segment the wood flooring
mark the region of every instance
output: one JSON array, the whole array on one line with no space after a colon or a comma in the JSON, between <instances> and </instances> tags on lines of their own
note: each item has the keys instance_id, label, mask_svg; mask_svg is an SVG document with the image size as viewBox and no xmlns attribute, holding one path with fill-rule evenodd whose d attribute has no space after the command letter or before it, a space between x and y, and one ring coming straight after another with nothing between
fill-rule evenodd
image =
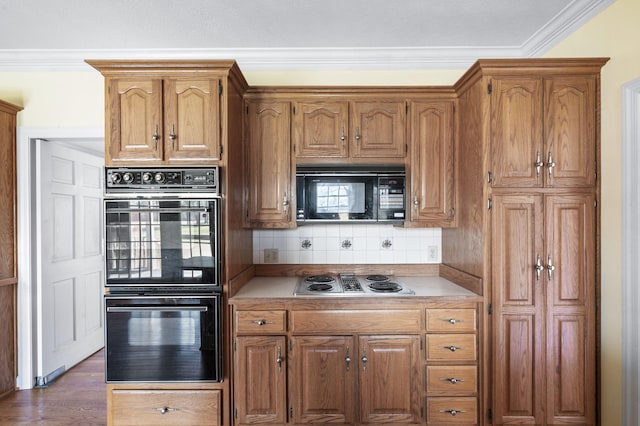
<instances>
[{"instance_id":1,"label":"wood flooring","mask_svg":"<svg viewBox=\"0 0 640 426\"><path fill-rule=\"evenodd\" d=\"M101 350L68 371L51 383L47 388L18 391L0 399L0 425L24 425L79 426L106 425L106 386L104 380L104 351Z\"/></svg>"}]
</instances>

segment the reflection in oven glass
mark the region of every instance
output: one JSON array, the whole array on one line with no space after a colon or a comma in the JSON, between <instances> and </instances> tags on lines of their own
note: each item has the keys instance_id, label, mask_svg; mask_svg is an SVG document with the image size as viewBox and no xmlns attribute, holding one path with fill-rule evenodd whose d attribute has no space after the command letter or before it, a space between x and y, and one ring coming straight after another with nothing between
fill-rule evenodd
<instances>
[{"instance_id":1,"label":"reflection in oven glass","mask_svg":"<svg viewBox=\"0 0 640 426\"><path fill-rule=\"evenodd\" d=\"M196 338L196 331L197 325L193 318L184 315L176 318L147 317L143 315L136 317L129 318L128 331L128 344L132 346L154 346L165 345L188 346L200 345L199 339Z\"/></svg>"},{"instance_id":2,"label":"reflection in oven glass","mask_svg":"<svg viewBox=\"0 0 640 426\"><path fill-rule=\"evenodd\" d=\"M216 246L214 241L216 217L211 200L127 200L123 201L107 201L106 206L106 247L107 285L119 282L148 284L168 282L205 284L216 283Z\"/></svg>"}]
</instances>

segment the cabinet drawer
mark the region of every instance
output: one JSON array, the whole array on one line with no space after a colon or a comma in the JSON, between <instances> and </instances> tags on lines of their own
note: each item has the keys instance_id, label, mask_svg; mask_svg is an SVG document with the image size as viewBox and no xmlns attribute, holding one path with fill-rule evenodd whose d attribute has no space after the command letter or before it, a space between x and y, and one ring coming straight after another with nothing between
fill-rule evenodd
<instances>
[{"instance_id":1,"label":"cabinet drawer","mask_svg":"<svg viewBox=\"0 0 640 426\"><path fill-rule=\"evenodd\" d=\"M476 309L426 309L426 327L428 332L472 332L476 330Z\"/></svg>"},{"instance_id":2,"label":"cabinet drawer","mask_svg":"<svg viewBox=\"0 0 640 426\"><path fill-rule=\"evenodd\" d=\"M427 360L438 361L472 361L476 359L476 338L475 334L431 334L426 336L427 346Z\"/></svg>"},{"instance_id":3,"label":"cabinet drawer","mask_svg":"<svg viewBox=\"0 0 640 426\"><path fill-rule=\"evenodd\" d=\"M452 424L477 425L477 399L474 397L463 397L457 398L443 397L431 397L427 399L427 424Z\"/></svg>"},{"instance_id":4,"label":"cabinet drawer","mask_svg":"<svg viewBox=\"0 0 640 426\"><path fill-rule=\"evenodd\" d=\"M221 397L221 391L217 390L133 390L113 389L111 395L110 415L111 419L110 425L116 426L125 425L189 425L193 426L200 425L217 425L221 423L220 415Z\"/></svg>"},{"instance_id":5,"label":"cabinet drawer","mask_svg":"<svg viewBox=\"0 0 640 426\"><path fill-rule=\"evenodd\" d=\"M475 394L477 391L477 366L427 366L427 392L430 394L450 395L463 394Z\"/></svg>"},{"instance_id":6,"label":"cabinet drawer","mask_svg":"<svg viewBox=\"0 0 640 426\"><path fill-rule=\"evenodd\" d=\"M237 311L235 317L235 324L236 334L253 334L257 333L261 334L276 333L282 333L286 331L285 325L286 311L282 310L276 310L272 311Z\"/></svg>"},{"instance_id":7,"label":"cabinet drawer","mask_svg":"<svg viewBox=\"0 0 640 426\"><path fill-rule=\"evenodd\" d=\"M393 333L419 333L421 324L421 310L402 309L404 310L330 310L308 311L291 311L291 328L294 333L362 333L382 332Z\"/></svg>"}]
</instances>

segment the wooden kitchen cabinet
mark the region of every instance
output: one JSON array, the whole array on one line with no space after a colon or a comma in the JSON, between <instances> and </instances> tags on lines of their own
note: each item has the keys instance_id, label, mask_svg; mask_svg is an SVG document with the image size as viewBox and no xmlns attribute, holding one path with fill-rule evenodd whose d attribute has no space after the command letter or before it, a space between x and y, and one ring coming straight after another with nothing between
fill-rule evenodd
<instances>
[{"instance_id":1,"label":"wooden kitchen cabinet","mask_svg":"<svg viewBox=\"0 0 640 426\"><path fill-rule=\"evenodd\" d=\"M594 186L596 177L596 111L595 107L596 93L596 76L541 77L511 76L492 77L489 86L491 101L491 152L490 179L494 187L563 187Z\"/></svg>"},{"instance_id":2,"label":"wooden kitchen cabinet","mask_svg":"<svg viewBox=\"0 0 640 426\"><path fill-rule=\"evenodd\" d=\"M457 272L470 274L484 281L481 291L485 296L484 349L479 351L481 397L478 402L479 420L495 424L534 424L542 426L576 424L595 426L602 420L597 415L598 348L597 295L599 291L599 214L600 98L600 71L608 58L562 58L556 59L478 60L454 86L457 92L457 200L467 208L457 214L457 228L443 228L442 263Z\"/></svg>"},{"instance_id":3,"label":"wooden kitchen cabinet","mask_svg":"<svg viewBox=\"0 0 640 426\"><path fill-rule=\"evenodd\" d=\"M107 165L115 165L131 163L160 164L211 164L220 159L220 114L221 80L217 78L149 78L147 79L108 79L107 84L107 115L108 119L106 161Z\"/></svg>"},{"instance_id":4,"label":"wooden kitchen cabinet","mask_svg":"<svg viewBox=\"0 0 640 426\"><path fill-rule=\"evenodd\" d=\"M592 350L595 344L595 218L594 195L588 194L565 194L495 195L492 264L495 295L495 342L493 348L496 359L495 374L497 386L503 390L495 395L496 418L499 422L526 421L532 424L559 424L564 422L590 424L595 415L595 357Z\"/></svg>"},{"instance_id":5,"label":"wooden kitchen cabinet","mask_svg":"<svg viewBox=\"0 0 640 426\"><path fill-rule=\"evenodd\" d=\"M287 401L286 397L287 349L284 336L240 336L235 339L234 348L234 399L235 403L234 416L238 425L263 423L278 424L284 424L286 420Z\"/></svg>"},{"instance_id":6,"label":"wooden kitchen cabinet","mask_svg":"<svg viewBox=\"0 0 640 426\"><path fill-rule=\"evenodd\" d=\"M454 158L455 152L454 127L454 101L412 101L409 106L410 116L409 132L411 157L408 166L408 180L410 184L408 191L409 220L404 226L433 226L446 227L454 225L455 210L454 206L455 198L454 180L455 176Z\"/></svg>"},{"instance_id":7,"label":"wooden kitchen cabinet","mask_svg":"<svg viewBox=\"0 0 640 426\"><path fill-rule=\"evenodd\" d=\"M17 287L18 280L17 271L17 224L16 211L17 207L16 190L16 132L17 114L23 108L0 100L0 165L0 230L0 343L0 397L14 391L16 387L17 365Z\"/></svg>"},{"instance_id":8,"label":"wooden kitchen cabinet","mask_svg":"<svg viewBox=\"0 0 640 426\"><path fill-rule=\"evenodd\" d=\"M114 426L159 426L168 425L201 426L222 425L222 391L215 389L208 389L206 385L186 386L178 384L161 386L153 385L107 385L107 424Z\"/></svg>"},{"instance_id":9,"label":"wooden kitchen cabinet","mask_svg":"<svg viewBox=\"0 0 640 426\"><path fill-rule=\"evenodd\" d=\"M294 101L292 130L293 146L297 162L304 163L306 159L321 158L349 159L356 161L360 159L386 159L386 163L403 162L406 155L406 108L405 101L376 99L376 100L357 101L337 100L333 101L301 100Z\"/></svg>"},{"instance_id":10,"label":"wooden kitchen cabinet","mask_svg":"<svg viewBox=\"0 0 640 426\"><path fill-rule=\"evenodd\" d=\"M196 166L220 164L227 139L236 135L236 130L231 128L235 119L240 117L240 110L231 110L234 95L246 91L247 85L235 61L201 60L186 61L102 60L88 60L87 63L101 72L105 78L105 164L109 166L148 166L167 165Z\"/></svg>"},{"instance_id":11,"label":"wooden kitchen cabinet","mask_svg":"<svg viewBox=\"0 0 640 426\"><path fill-rule=\"evenodd\" d=\"M248 177L246 223L253 228L287 228L294 227L296 223L293 212L295 199L292 190L292 172L290 131L291 113L290 101L266 101L250 99L246 101L247 127L247 173Z\"/></svg>"}]
</instances>

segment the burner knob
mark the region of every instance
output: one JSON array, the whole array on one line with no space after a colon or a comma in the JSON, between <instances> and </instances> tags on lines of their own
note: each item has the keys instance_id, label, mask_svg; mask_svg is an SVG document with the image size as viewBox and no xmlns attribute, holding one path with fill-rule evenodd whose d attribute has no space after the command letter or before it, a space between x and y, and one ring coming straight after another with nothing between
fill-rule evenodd
<instances>
[{"instance_id":1,"label":"burner knob","mask_svg":"<svg viewBox=\"0 0 640 426\"><path fill-rule=\"evenodd\" d=\"M125 172L123 175L123 178L122 178L125 183L129 183L133 182L133 174L129 172Z\"/></svg>"},{"instance_id":2,"label":"burner knob","mask_svg":"<svg viewBox=\"0 0 640 426\"><path fill-rule=\"evenodd\" d=\"M153 178L153 174L150 172L144 172L142 176L142 180L144 183L148 183L152 182Z\"/></svg>"},{"instance_id":3,"label":"burner knob","mask_svg":"<svg viewBox=\"0 0 640 426\"><path fill-rule=\"evenodd\" d=\"M163 173L159 172L154 175L154 179L157 183L161 183L165 181L165 176Z\"/></svg>"},{"instance_id":4,"label":"burner knob","mask_svg":"<svg viewBox=\"0 0 640 426\"><path fill-rule=\"evenodd\" d=\"M117 172L113 172L111 175L111 181L113 184L117 184L121 182L122 178L121 174Z\"/></svg>"}]
</instances>

